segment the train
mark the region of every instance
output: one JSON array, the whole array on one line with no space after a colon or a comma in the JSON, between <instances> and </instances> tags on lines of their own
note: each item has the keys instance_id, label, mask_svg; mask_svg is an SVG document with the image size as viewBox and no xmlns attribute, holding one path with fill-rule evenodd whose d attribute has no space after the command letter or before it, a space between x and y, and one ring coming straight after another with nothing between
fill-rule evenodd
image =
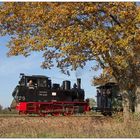
<instances>
[{"instance_id":1,"label":"train","mask_svg":"<svg viewBox=\"0 0 140 140\"><path fill-rule=\"evenodd\" d=\"M77 77L77 83L75 83L72 88L71 85L71 81L67 80L63 81L61 85L57 83L52 83L51 79L49 77L42 75L33 75L29 76L22 73L21 75L20 73L20 80L18 84L15 88L12 94L13 98L13 100L11 106L12 110L14 107L19 113L20 114L37 114L41 116L45 116L49 114L54 115L52 116L66 115L64 116L71 115L77 113L84 113L90 110L89 103L85 99L85 93L84 89L81 88L81 79Z\"/></svg>"},{"instance_id":2,"label":"train","mask_svg":"<svg viewBox=\"0 0 140 140\"><path fill-rule=\"evenodd\" d=\"M105 83L95 88L97 88L96 96L97 100L97 106L92 108L94 111L99 112L105 116L110 115L108 116L112 116L112 114L118 112L122 112L123 110L122 101L122 97L119 86L116 82L109 82Z\"/></svg>"},{"instance_id":3,"label":"train","mask_svg":"<svg viewBox=\"0 0 140 140\"><path fill-rule=\"evenodd\" d=\"M96 95L97 99L96 101L97 105L93 107L90 107L89 100L85 98L85 93L84 89L81 88L81 79L77 77L77 83L74 83L73 87L71 87L71 81L67 80L63 81L61 85L57 83L52 83L51 79L49 77L42 75L33 75L29 76L22 73L20 75L20 79L18 84L15 88L12 94L13 98L13 100L10 107L12 109L16 109L19 113L20 114L37 114L41 116L45 116L50 114L53 116L65 115L63 116L71 115L79 113L85 113L90 111L101 112L104 116L108 115L111 116L114 111L121 111L122 109L122 100L121 95L119 90L119 86L115 83L111 82L106 83L97 87L96 86L97 90Z\"/></svg>"}]
</instances>

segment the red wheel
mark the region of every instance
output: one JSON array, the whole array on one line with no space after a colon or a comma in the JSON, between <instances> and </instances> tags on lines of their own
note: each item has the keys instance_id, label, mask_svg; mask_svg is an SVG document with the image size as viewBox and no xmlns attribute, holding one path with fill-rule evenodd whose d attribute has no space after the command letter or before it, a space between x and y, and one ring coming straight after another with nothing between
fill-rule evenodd
<instances>
[{"instance_id":1,"label":"red wheel","mask_svg":"<svg viewBox=\"0 0 140 140\"><path fill-rule=\"evenodd\" d=\"M73 108L69 108L71 107L67 108L69 107L65 108L65 112L62 114L65 116L69 116L73 114Z\"/></svg>"},{"instance_id":2,"label":"red wheel","mask_svg":"<svg viewBox=\"0 0 140 140\"><path fill-rule=\"evenodd\" d=\"M65 112L62 114L65 116L69 116L73 114L74 113L68 112L69 113Z\"/></svg>"},{"instance_id":3,"label":"red wheel","mask_svg":"<svg viewBox=\"0 0 140 140\"><path fill-rule=\"evenodd\" d=\"M42 117L44 117L48 115L44 113L40 113L39 116Z\"/></svg>"},{"instance_id":4,"label":"red wheel","mask_svg":"<svg viewBox=\"0 0 140 140\"><path fill-rule=\"evenodd\" d=\"M53 116L60 116L60 113L58 112L54 112L50 114Z\"/></svg>"},{"instance_id":5,"label":"red wheel","mask_svg":"<svg viewBox=\"0 0 140 140\"><path fill-rule=\"evenodd\" d=\"M65 116L70 116L70 114L65 112L62 114Z\"/></svg>"}]
</instances>

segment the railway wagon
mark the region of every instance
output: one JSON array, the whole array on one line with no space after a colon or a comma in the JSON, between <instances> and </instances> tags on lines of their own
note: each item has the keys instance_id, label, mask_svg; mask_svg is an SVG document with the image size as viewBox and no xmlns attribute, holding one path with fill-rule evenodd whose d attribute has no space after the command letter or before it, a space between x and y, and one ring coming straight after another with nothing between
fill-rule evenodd
<instances>
[{"instance_id":1,"label":"railway wagon","mask_svg":"<svg viewBox=\"0 0 140 140\"><path fill-rule=\"evenodd\" d=\"M40 116L44 116L50 114L54 116L65 115L71 115L77 113L83 113L89 111L90 109L88 102L84 100L85 96L85 93L83 89L81 89L81 80L79 77L77 80L77 85L76 82L72 88L71 86L71 82L67 80L63 81L61 87L60 84L54 83L52 83L51 79L48 77L41 75L36 75L28 76L24 74L20 74L21 79L20 79L19 83L14 90L12 94L13 98L14 98L11 105L11 108L15 108L19 113L20 114L39 114Z\"/></svg>"},{"instance_id":2,"label":"railway wagon","mask_svg":"<svg viewBox=\"0 0 140 140\"><path fill-rule=\"evenodd\" d=\"M97 87L97 94L96 92L97 96L96 94L97 100L97 107L94 107L93 110L100 112L104 115L106 116L107 115L111 116L113 112L118 112L123 110L122 107L122 98L119 88L118 84L114 82L110 82L106 83Z\"/></svg>"}]
</instances>

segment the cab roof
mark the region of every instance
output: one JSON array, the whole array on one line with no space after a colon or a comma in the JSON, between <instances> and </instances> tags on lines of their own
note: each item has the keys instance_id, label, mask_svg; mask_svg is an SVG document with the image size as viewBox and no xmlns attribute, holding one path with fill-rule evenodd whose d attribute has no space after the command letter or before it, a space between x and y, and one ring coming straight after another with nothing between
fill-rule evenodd
<instances>
[{"instance_id":1,"label":"cab roof","mask_svg":"<svg viewBox=\"0 0 140 140\"><path fill-rule=\"evenodd\" d=\"M41 78L48 79L49 77L42 75L31 75L19 74L23 77L30 78L40 79Z\"/></svg>"},{"instance_id":2,"label":"cab roof","mask_svg":"<svg viewBox=\"0 0 140 140\"><path fill-rule=\"evenodd\" d=\"M108 82L108 83L98 86L97 89L108 88L116 86L118 86L118 84L114 82Z\"/></svg>"}]
</instances>

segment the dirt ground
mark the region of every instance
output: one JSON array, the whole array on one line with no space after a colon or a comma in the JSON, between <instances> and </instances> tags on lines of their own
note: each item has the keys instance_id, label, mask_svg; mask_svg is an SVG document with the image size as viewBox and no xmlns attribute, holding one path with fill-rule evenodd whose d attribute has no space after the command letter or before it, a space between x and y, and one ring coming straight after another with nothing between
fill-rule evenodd
<instances>
[{"instance_id":1,"label":"dirt ground","mask_svg":"<svg viewBox=\"0 0 140 140\"><path fill-rule=\"evenodd\" d=\"M0 137L3 138L13 138L17 137L24 138L92 138L100 138L104 137L117 138L123 137L127 138L132 137L140 137L140 122L134 122L129 124L129 126L124 126L121 120L121 119L114 120L113 118L95 117L0 117L0 125L1 123L0 132ZM136 125L138 126L136 130Z\"/></svg>"}]
</instances>

